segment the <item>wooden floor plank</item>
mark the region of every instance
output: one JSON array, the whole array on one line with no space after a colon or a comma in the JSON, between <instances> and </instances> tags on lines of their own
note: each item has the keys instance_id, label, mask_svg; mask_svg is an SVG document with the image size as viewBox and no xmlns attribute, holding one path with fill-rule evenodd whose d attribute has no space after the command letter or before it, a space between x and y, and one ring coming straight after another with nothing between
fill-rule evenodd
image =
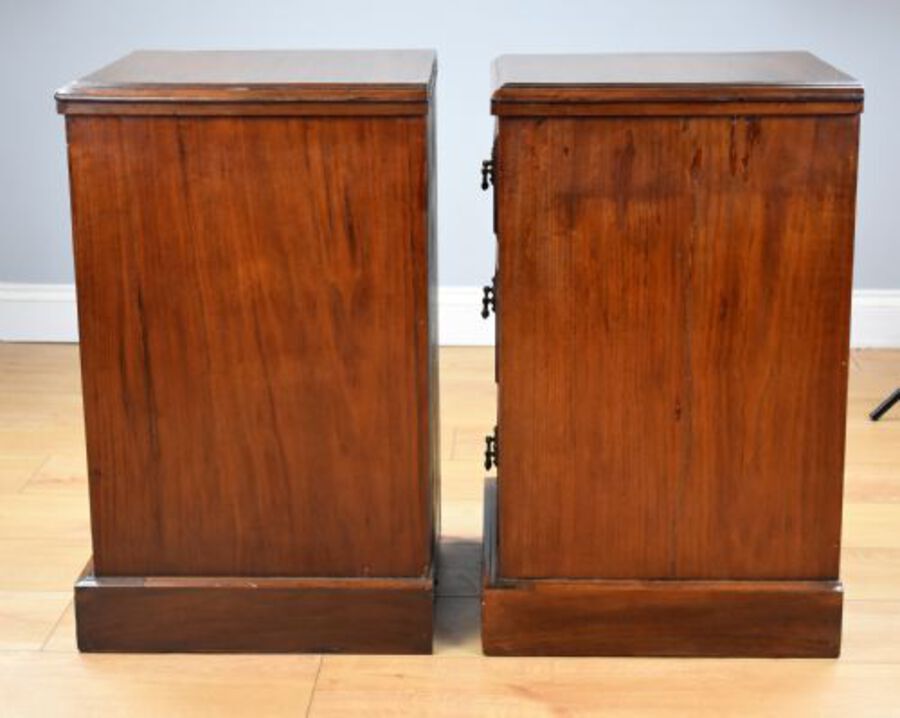
<instances>
[{"instance_id":1,"label":"wooden floor plank","mask_svg":"<svg viewBox=\"0 0 900 718\"><path fill-rule=\"evenodd\" d=\"M900 503L863 503L847 502L844 507L843 545L847 547L872 547L900 549Z\"/></svg>"},{"instance_id":2,"label":"wooden floor plank","mask_svg":"<svg viewBox=\"0 0 900 718\"><path fill-rule=\"evenodd\" d=\"M49 592L0 590L0 651L17 650L40 650L52 632L71 599L71 591Z\"/></svg>"},{"instance_id":3,"label":"wooden floor plank","mask_svg":"<svg viewBox=\"0 0 900 718\"><path fill-rule=\"evenodd\" d=\"M320 660L318 656L282 656L86 655L74 653L32 652L0 653L0 692L3 716L51 716L69 718L104 716L128 716L132 718L148 718L192 716L302 716L308 705Z\"/></svg>"},{"instance_id":4,"label":"wooden floor plank","mask_svg":"<svg viewBox=\"0 0 900 718\"><path fill-rule=\"evenodd\" d=\"M310 712L312 716L355 715L414 715L447 716L501 715L518 716L580 715L629 716L818 716L894 716L900 701L900 666L893 664L869 664L824 660L594 659L505 658L438 656L426 658L360 658L325 656Z\"/></svg>"},{"instance_id":5,"label":"wooden floor plank","mask_svg":"<svg viewBox=\"0 0 900 718\"><path fill-rule=\"evenodd\" d=\"M848 599L875 600L900 600L900 549L873 547L864 548L854 547L844 547L842 551L841 574L844 585L845 595Z\"/></svg>"},{"instance_id":6,"label":"wooden floor plank","mask_svg":"<svg viewBox=\"0 0 900 718\"><path fill-rule=\"evenodd\" d=\"M40 453L21 455L3 453L0 457L0 496L20 491L48 459L46 455Z\"/></svg>"},{"instance_id":7,"label":"wooden floor plank","mask_svg":"<svg viewBox=\"0 0 900 718\"><path fill-rule=\"evenodd\" d=\"M67 606L43 644L42 650L49 652L59 652L76 653L77 651L74 601L71 594L67 594L68 600Z\"/></svg>"},{"instance_id":8,"label":"wooden floor plank","mask_svg":"<svg viewBox=\"0 0 900 718\"><path fill-rule=\"evenodd\" d=\"M81 572L90 553L90 538L85 535L77 539L52 537L44 539L24 538L0 539L0 590L43 591L71 591L75 581Z\"/></svg>"},{"instance_id":9,"label":"wooden floor plank","mask_svg":"<svg viewBox=\"0 0 900 718\"><path fill-rule=\"evenodd\" d=\"M900 601L862 601L850 600L845 602L844 611L844 633L841 660L866 663L885 663L900 664Z\"/></svg>"}]
</instances>

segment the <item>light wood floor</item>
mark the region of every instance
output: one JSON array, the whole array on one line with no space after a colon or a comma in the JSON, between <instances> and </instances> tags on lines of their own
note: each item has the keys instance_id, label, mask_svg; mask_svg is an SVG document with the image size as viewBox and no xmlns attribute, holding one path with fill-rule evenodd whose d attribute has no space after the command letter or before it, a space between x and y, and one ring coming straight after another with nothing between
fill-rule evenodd
<instances>
[{"instance_id":1,"label":"light wood floor","mask_svg":"<svg viewBox=\"0 0 900 718\"><path fill-rule=\"evenodd\" d=\"M837 661L632 659L488 659L480 656L478 586L483 434L495 422L491 350L454 348L441 353L444 560L435 657L80 655L75 650L71 586L90 553L83 437L76 347L0 344L0 716L118 716L423 715L562 715L600 713L605 715L900 716L900 407L878 424L867 422L866 412L900 381L900 352L857 352L852 357L843 565L846 599L843 657Z\"/></svg>"}]
</instances>

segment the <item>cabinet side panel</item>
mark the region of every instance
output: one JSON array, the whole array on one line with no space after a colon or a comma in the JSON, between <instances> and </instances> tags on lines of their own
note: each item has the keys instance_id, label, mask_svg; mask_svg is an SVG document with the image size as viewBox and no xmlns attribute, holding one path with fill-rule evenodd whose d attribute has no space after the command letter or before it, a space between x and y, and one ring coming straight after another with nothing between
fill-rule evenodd
<instances>
[{"instance_id":1,"label":"cabinet side panel","mask_svg":"<svg viewBox=\"0 0 900 718\"><path fill-rule=\"evenodd\" d=\"M501 120L499 182L503 352L500 356L499 564L504 577L835 579L838 573L858 117L795 117L640 119Z\"/></svg>"},{"instance_id":2,"label":"cabinet side panel","mask_svg":"<svg viewBox=\"0 0 900 718\"><path fill-rule=\"evenodd\" d=\"M219 118L69 117L68 127L95 564L97 575L423 575L430 561L428 358L427 150L425 118Z\"/></svg>"},{"instance_id":3,"label":"cabinet side panel","mask_svg":"<svg viewBox=\"0 0 900 718\"><path fill-rule=\"evenodd\" d=\"M680 240L692 214L690 159L680 123L662 119L647 120L568 118L536 119L500 118L497 177L499 212L499 331L504 341L499 357L499 572L502 577L668 577L673 570L673 532L686 417L684 382L685 267Z\"/></svg>"},{"instance_id":4,"label":"cabinet side panel","mask_svg":"<svg viewBox=\"0 0 900 718\"><path fill-rule=\"evenodd\" d=\"M857 153L858 117L766 117L689 121L687 135L696 152L696 216L686 252L691 268L689 323L691 442L687 449L691 470L684 475L678 523L678 575L683 577L833 579L838 577Z\"/></svg>"}]
</instances>

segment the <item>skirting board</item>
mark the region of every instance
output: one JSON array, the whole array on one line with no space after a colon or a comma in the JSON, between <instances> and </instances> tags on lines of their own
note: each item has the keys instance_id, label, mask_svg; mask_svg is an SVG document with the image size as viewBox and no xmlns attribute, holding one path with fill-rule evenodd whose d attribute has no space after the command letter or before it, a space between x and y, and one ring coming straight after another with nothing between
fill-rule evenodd
<instances>
[{"instance_id":1,"label":"skirting board","mask_svg":"<svg viewBox=\"0 0 900 718\"><path fill-rule=\"evenodd\" d=\"M78 336L74 285L69 284L36 284L0 282L0 341L45 342L75 342ZM494 321L480 318L482 289L474 286L449 286L440 288L438 294L439 315L438 320L440 344L450 346L491 346L494 342ZM851 330L851 346L858 348L900 347L900 289L862 289L854 291Z\"/></svg>"}]
</instances>

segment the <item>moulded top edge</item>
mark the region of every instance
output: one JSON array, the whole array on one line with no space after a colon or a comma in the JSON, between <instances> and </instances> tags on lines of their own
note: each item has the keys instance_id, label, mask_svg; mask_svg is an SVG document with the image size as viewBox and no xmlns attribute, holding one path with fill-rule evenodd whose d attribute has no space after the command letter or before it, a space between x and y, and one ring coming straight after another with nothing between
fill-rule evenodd
<instances>
[{"instance_id":1,"label":"moulded top edge","mask_svg":"<svg viewBox=\"0 0 900 718\"><path fill-rule=\"evenodd\" d=\"M662 102L696 103L727 102L863 102L863 87L858 81L809 53L793 52L597 54L581 55L505 55L496 59L493 66L494 102L495 112L502 103L597 103Z\"/></svg>"},{"instance_id":2,"label":"moulded top edge","mask_svg":"<svg viewBox=\"0 0 900 718\"><path fill-rule=\"evenodd\" d=\"M430 50L266 50L262 51L137 51L60 89L55 96L64 113L67 103L93 102L120 103L289 103L293 102L360 103L428 103L432 92L436 70L436 54Z\"/></svg>"}]
</instances>

